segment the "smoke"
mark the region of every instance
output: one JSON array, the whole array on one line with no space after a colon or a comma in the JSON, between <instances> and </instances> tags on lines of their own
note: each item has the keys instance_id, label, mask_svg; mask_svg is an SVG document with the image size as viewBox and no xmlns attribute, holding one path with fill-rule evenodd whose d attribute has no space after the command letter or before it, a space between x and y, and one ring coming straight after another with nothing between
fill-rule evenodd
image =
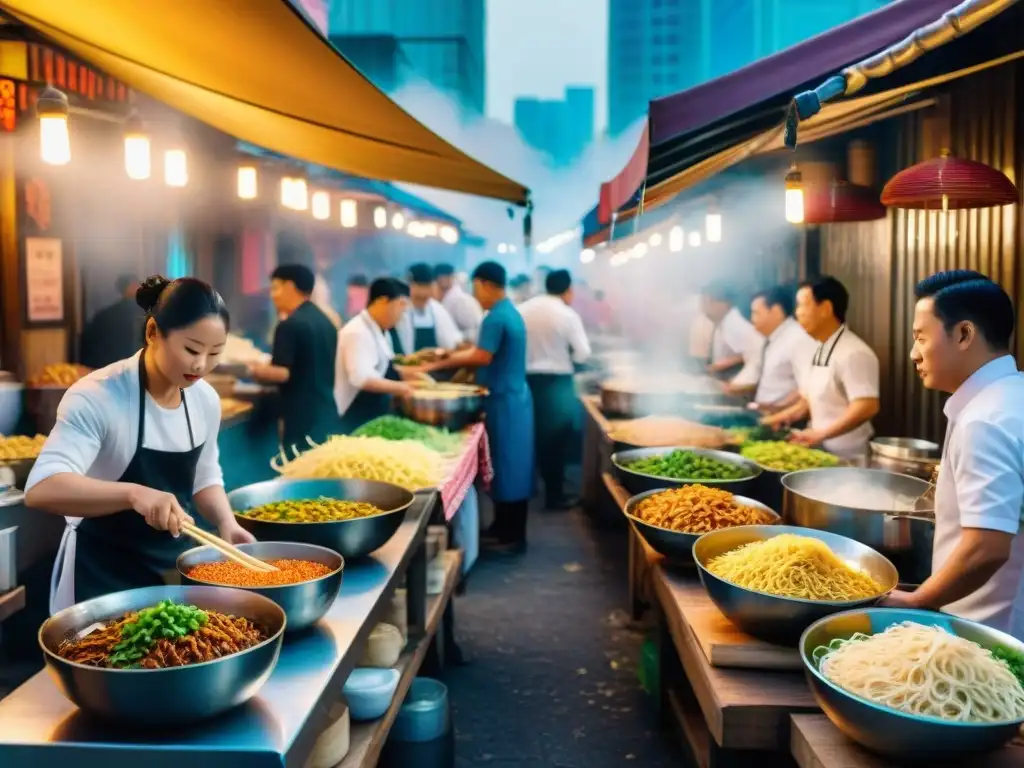
<instances>
[{"instance_id":1,"label":"smoke","mask_svg":"<svg viewBox=\"0 0 1024 768\"><path fill-rule=\"evenodd\" d=\"M596 138L577 161L567 167L553 168L545 155L524 142L513 126L466 112L455 97L438 89L410 72L403 80L403 84L389 94L400 105L432 130L473 157L531 189L533 204L533 244L578 226L584 215L596 204L600 184L616 175L628 161L638 141L642 120L614 141L604 137ZM470 231L488 240L487 248L477 258L500 258L511 271L527 271L523 250L523 209L515 208L514 218L508 218L508 203L414 185L399 185L459 218ZM557 252L544 255L534 254L532 266L544 264L574 268L579 265L579 244L575 241ZM518 253L498 256L496 246L503 242L515 245Z\"/></svg>"}]
</instances>

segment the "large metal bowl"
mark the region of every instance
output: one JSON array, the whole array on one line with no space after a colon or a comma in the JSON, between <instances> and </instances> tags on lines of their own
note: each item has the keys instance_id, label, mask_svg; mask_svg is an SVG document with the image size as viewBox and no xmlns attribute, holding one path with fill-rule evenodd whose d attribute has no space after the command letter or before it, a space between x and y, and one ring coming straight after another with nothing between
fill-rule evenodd
<instances>
[{"instance_id":1,"label":"large metal bowl","mask_svg":"<svg viewBox=\"0 0 1024 768\"><path fill-rule=\"evenodd\" d=\"M841 503L829 503L820 500L824 489L847 487L881 487L895 495L914 500L929 490L929 483L914 477L882 470L851 467L836 467L800 471L787 474L783 479L783 517L787 523L834 533L851 538L877 550L897 563L904 584L920 584L930 575L934 524L933 516L927 510L899 511L858 507L856 499Z\"/></svg>"},{"instance_id":2,"label":"large metal bowl","mask_svg":"<svg viewBox=\"0 0 1024 768\"><path fill-rule=\"evenodd\" d=\"M310 561L320 563L332 569L330 573L312 581L268 587L236 587L271 599L284 610L287 618L287 631L292 632L305 629L319 621L332 605L339 591L342 581L344 558L332 550L311 544L295 542L258 542L254 544L237 545L238 549L264 561L282 559ZM184 552L177 558L176 565L184 583L197 585L230 586L193 578L188 574L194 567L202 563L222 561L226 559L220 551L212 547L197 547Z\"/></svg>"},{"instance_id":3,"label":"large metal bowl","mask_svg":"<svg viewBox=\"0 0 1024 768\"><path fill-rule=\"evenodd\" d=\"M726 617L746 633L766 641L787 645L794 645L808 625L826 616L852 608L877 603L898 585L897 570L889 560L869 547L851 539L831 533L784 525L731 527L706 534L693 545L693 556L699 570L699 576L713 602ZM817 539L827 544L836 555L849 564L866 572L883 585L883 591L868 598L850 601L821 601L784 597L747 589L714 575L706 567L710 561L745 544L769 539L784 534L795 534Z\"/></svg>"},{"instance_id":4,"label":"large metal bowl","mask_svg":"<svg viewBox=\"0 0 1024 768\"><path fill-rule=\"evenodd\" d=\"M1024 642L978 623L940 613L886 608L861 608L840 613L818 620L806 629L800 640L799 648L811 689L819 705L832 722L850 738L868 749L907 764L928 764L937 761L968 765L967 756L998 748L1014 737L1021 725L1021 720L998 723L960 723L903 713L852 694L828 680L818 669L812 655L815 649L835 639L847 639L857 631L869 635L881 632L896 622L911 621L930 626L938 626L990 649L998 645L1024 654Z\"/></svg>"},{"instance_id":5,"label":"large metal bowl","mask_svg":"<svg viewBox=\"0 0 1024 768\"><path fill-rule=\"evenodd\" d=\"M228 498L239 524L261 541L301 542L325 547L338 553L347 560L365 557L387 543L400 526L415 497L412 493L398 486L382 482L357 479L276 479L242 487L228 494ZM380 514L344 521L305 523L272 522L251 519L240 512L275 501L321 498L368 502L383 510Z\"/></svg>"},{"instance_id":6,"label":"large metal bowl","mask_svg":"<svg viewBox=\"0 0 1024 768\"><path fill-rule=\"evenodd\" d=\"M883 437L871 439L870 446L871 453L900 461L938 461L941 454L941 447L936 443L916 438L894 437Z\"/></svg>"},{"instance_id":7,"label":"large metal bowl","mask_svg":"<svg viewBox=\"0 0 1024 768\"><path fill-rule=\"evenodd\" d=\"M635 495L628 500L623 512L629 518L645 541L657 552L674 564L693 566L693 546L702 534L677 531L664 528L646 522L635 514L636 507L643 501L651 496L669 489L659 488ZM761 509L771 514L777 523L781 522L781 517L773 510L756 500L741 496L733 496L738 504Z\"/></svg>"},{"instance_id":8,"label":"large metal bowl","mask_svg":"<svg viewBox=\"0 0 1024 768\"><path fill-rule=\"evenodd\" d=\"M757 465L733 452L685 446L669 446L667 447L639 448L615 452L611 457L617 478L631 494L637 494L652 490L670 488L693 484L699 484L729 491L735 494L745 495L754 489L761 470ZM750 477L734 480L679 479L660 477L630 470L628 464L641 459L668 454L676 450L689 451L747 469Z\"/></svg>"},{"instance_id":9,"label":"large metal bowl","mask_svg":"<svg viewBox=\"0 0 1024 768\"><path fill-rule=\"evenodd\" d=\"M62 693L83 711L120 725L158 727L177 726L213 717L243 703L255 695L270 676L277 662L286 624L285 612L270 599L254 593L223 587L191 586L160 586L117 592L74 605L55 614L43 623L37 635L46 665ZM99 668L71 662L59 656L56 651L61 643L95 624L117 620L125 614L155 605L164 599L253 620L268 630L268 639L252 648L205 663L157 670L127 670Z\"/></svg>"},{"instance_id":10,"label":"large metal bowl","mask_svg":"<svg viewBox=\"0 0 1024 768\"><path fill-rule=\"evenodd\" d=\"M420 423L452 430L459 430L468 425L479 421L483 414L484 400L488 393L485 388L465 385L466 394L456 397L429 396L428 392L422 391L400 399L400 407L404 416Z\"/></svg>"}]
</instances>

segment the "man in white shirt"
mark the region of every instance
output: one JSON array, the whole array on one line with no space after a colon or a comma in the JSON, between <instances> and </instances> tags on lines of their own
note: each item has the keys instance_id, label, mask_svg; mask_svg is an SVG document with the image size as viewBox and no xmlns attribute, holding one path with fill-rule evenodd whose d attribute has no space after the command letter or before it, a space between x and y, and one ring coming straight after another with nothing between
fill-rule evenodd
<instances>
[{"instance_id":1,"label":"man in white shirt","mask_svg":"<svg viewBox=\"0 0 1024 768\"><path fill-rule=\"evenodd\" d=\"M518 307L526 328L527 340L527 382L533 395L536 455L539 472L544 483L547 509L569 509L576 502L565 495L565 468L577 457L579 445L577 438L579 405L574 382L574 366L585 362L591 351L581 318L570 306L573 298L572 280L568 270L560 269L549 272L545 280L546 295L539 295L527 300Z\"/></svg>"},{"instance_id":2,"label":"man in white shirt","mask_svg":"<svg viewBox=\"0 0 1024 768\"><path fill-rule=\"evenodd\" d=\"M462 341L462 336L450 314L439 301L435 300L436 284L433 269L426 264L418 263L409 267L410 306L403 314L396 328L401 350L396 349L396 353L408 355L422 350L439 348L449 350L455 349Z\"/></svg>"},{"instance_id":3,"label":"man in white shirt","mask_svg":"<svg viewBox=\"0 0 1024 768\"><path fill-rule=\"evenodd\" d=\"M879 412L879 361L874 351L844 325L850 297L841 282L828 275L801 284L796 296L796 316L799 323L818 345L810 360L797 375L802 397L792 406L762 421L775 429L810 417L809 429L793 431L789 440L809 447L820 446L844 459L855 460L865 456L873 431L870 420Z\"/></svg>"},{"instance_id":4,"label":"man in white shirt","mask_svg":"<svg viewBox=\"0 0 1024 768\"><path fill-rule=\"evenodd\" d=\"M367 308L346 323L338 334L338 348L336 358L335 399L341 420L340 434L349 434L363 424L389 411L391 398L411 394L411 387L401 380L391 361L395 354L388 333L400 319L405 309L405 297L400 282L392 278L378 278L370 286Z\"/></svg>"},{"instance_id":5,"label":"man in white shirt","mask_svg":"<svg viewBox=\"0 0 1024 768\"><path fill-rule=\"evenodd\" d=\"M936 491L932 575L913 593L894 591L888 600L890 605L943 611L980 622L1024 640L1024 536L1020 535L1024 490L1024 380L1010 351L1010 340L1016 324L1012 302L1004 290L981 273L959 270L935 274L917 284L911 357L926 388L952 393L944 407L947 427Z\"/></svg>"},{"instance_id":6,"label":"man in white shirt","mask_svg":"<svg viewBox=\"0 0 1024 768\"><path fill-rule=\"evenodd\" d=\"M455 268L449 264L438 264L434 269L437 288L441 296L441 302L455 323L464 341L475 344L483 318L483 311L478 301L470 294L465 291L455 278Z\"/></svg>"},{"instance_id":7,"label":"man in white shirt","mask_svg":"<svg viewBox=\"0 0 1024 768\"><path fill-rule=\"evenodd\" d=\"M711 336L710 351L707 362L707 372L715 376L730 380L737 377L740 383L756 384L759 374L763 339L753 326L734 306L731 289L725 283L712 283L702 291L701 304L702 312L714 326Z\"/></svg>"},{"instance_id":8,"label":"man in white shirt","mask_svg":"<svg viewBox=\"0 0 1024 768\"><path fill-rule=\"evenodd\" d=\"M813 341L792 316L794 302L793 289L785 286L777 286L754 295L751 304L751 322L764 339L759 379L752 381L738 375L727 388L734 393L746 393L753 396L753 402L759 410L770 412L793 404L799 396L797 379L800 369L813 352Z\"/></svg>"}]
</instances>

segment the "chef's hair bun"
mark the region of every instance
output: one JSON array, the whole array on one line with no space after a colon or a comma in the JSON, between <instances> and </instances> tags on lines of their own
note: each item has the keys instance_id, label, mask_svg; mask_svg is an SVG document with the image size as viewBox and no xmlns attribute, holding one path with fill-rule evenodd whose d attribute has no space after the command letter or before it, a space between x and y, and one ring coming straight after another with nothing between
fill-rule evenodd
<instances>
[{"instance_id":1,"label":"chef's hair bun","mask_svg":"<svg viewBox=\"0 0 1024 768\"><path fill-rule=\"evenodd\" d=\"M159 275L155 275L146 279L139 287L136 292L136 303L148 314L152 313L165 289L170 285L171 281L164 277Z\"/></svg>"}]
</instances>

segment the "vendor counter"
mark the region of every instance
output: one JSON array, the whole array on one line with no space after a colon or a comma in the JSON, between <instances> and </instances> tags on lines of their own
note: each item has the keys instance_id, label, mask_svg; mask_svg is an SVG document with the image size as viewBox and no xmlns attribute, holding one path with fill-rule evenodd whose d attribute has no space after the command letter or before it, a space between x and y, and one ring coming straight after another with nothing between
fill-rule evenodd
<instances>
[{"instance_id":1,"label":"vendor counter","mask_svg":"<svg viewBox=\"0 0 1024 768\"><path fill-rule=\"evenodd\" d=\"M371 629L390 606L390 598L404 575L407 589L409 643L399 663L402 679L390 710L380 721L352 726L350 753L342 765L373 765L403 697L424 658L433 633L437 631L457 577L459 553L446 555L444 587L439 595L427 597L427 524L439 501L437 493L419 494L396 535L370 558L346 566L341 592L326 617L308 632L286 638L277 667L257 696L245 705L212 721L174 732L141 732L91 720L61 695L47 671L38 673L0 703L0 765L64 768L69 765L144 766L148 768L199 768L230 765L255 768L304 765L321 733L330 723L332 707L339 701L345 680L359 659ZM139 705L160 706L157 699Z\"/></svg>"}]
</instances>

